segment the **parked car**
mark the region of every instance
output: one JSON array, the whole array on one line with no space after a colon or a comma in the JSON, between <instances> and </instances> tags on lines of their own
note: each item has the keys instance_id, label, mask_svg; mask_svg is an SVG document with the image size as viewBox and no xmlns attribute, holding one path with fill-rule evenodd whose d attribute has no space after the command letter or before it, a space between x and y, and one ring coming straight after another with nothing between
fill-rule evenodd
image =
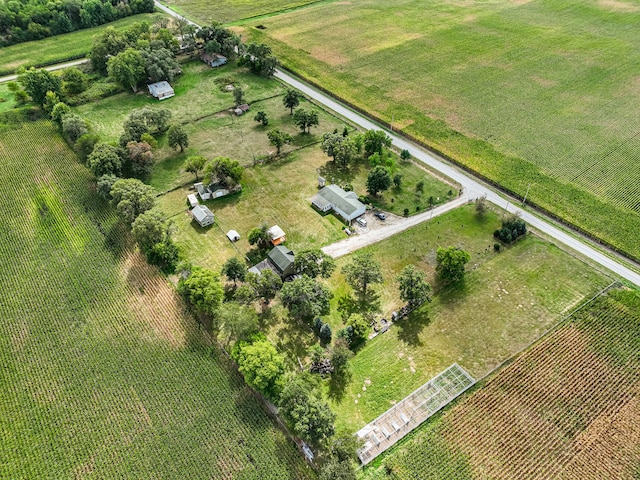
<instances>
[{"instance_id":1,"label":"parked car","mask_svg":"<svg viewBox=\"0 0 640 480\"><path fill-rule=\"evenodd\" d=\"M363 218L358 218L356 221L360 226L365 227L367 226L367 223L365 219Z\"/></svg>"},{"instance_id":2,"label":"parked car","mask_svg":"<svg viewBox=\"0 0 640 480\"><path fill-rule=\"evenodd\" d=\"M385 220L386 218L386 214L382 213L383 212L379 212L375 213L375 215L377 218L381 220Z\"/></svg>"},{"instance_id":3,"label":"parked car","mask_svg":"<svg viewBox=\"0 0 640 480\"><path fill-rule=\"evenodd\" d=\"M346 228L344 230L347 235L350 236L352 233L350 229Z\"/></svg>"}]
</instances>

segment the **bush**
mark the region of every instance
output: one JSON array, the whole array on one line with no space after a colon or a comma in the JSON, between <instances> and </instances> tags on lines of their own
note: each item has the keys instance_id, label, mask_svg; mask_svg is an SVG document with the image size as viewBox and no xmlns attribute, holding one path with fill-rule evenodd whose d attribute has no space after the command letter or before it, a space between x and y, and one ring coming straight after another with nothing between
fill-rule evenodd
<instances>
[{"instance_id":1,"label":"bush","mask_svg":"<svg viewBox=\"0 0 640 480\"><path fill-rule=\"evenodd\" d=\"M523 220L517 217L513 217L502 222L502 227L494 232L494 237L505 243L509 244L515 241L522 236L526 234L527 229L526 224Z\"/></svg>"},{"instance_id":2,"label":"bush","mask_svg":"<svg viewBox=\"0 0 640 480\"><path fill-rule=\"evenodd\" d=\"M499 252L501 248L501 244L499 243L494 243L494 250L497 252Z\"/></svg>"}]
</instances>

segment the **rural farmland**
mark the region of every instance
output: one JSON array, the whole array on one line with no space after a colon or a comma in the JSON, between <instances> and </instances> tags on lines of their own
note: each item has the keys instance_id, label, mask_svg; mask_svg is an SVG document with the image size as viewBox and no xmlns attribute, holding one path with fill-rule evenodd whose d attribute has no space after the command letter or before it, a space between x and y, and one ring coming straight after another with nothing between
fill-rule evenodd
<instances>
[{"instance_id":1,"label":"rural farmland","mask_svg":"<svg viewBox=\"0 0 640 480\"><path fill-rule=\"evenodd\" d=\"M496 2L471 5L448 2L405 1L400 4L371 0L364 2L333 2L259 20L238 30L252 40L270 43L286 67L392 125L394 129L412 136L523 197L529 189L528 199L637 258L640 254L633 233L640 230L638 152L639 127L637 111L640 106L637 84L638 37L632 26L640 21L640 9L631 2L604 3L600 2ZM348 40L342 33L349 30Z\"/></svg>"}]
</instances>

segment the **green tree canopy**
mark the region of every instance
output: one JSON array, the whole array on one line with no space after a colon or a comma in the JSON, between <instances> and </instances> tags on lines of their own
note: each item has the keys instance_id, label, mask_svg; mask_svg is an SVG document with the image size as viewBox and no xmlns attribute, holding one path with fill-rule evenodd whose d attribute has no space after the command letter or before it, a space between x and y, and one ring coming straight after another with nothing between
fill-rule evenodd
<instances>
[{"instance_id":1,"label":"green tree canopy","mask_svg":"<svg viewBox=\"0 0 640 480\"><path fill-rule=\"evenodd\" d=\"M253 73L267 78L272 76L278 64L278 59L272 54L272 50L267 44L259 44L251 43L246 46L246 51L238 63L242 66L248 66Z\"/></svg>"},{"instance_id":2,"label":"green tree canopy","mask_svg":"<svg viewBox=\"0 0 640 480\"><path fill-rule=\"evenodd\" d=\"M342 272L345 276L347 281L360 295L364 299L366 295L369 285L383 282L383 278L381 266L373 257L372 253L356 253L351 262L347 264L343 267Z\"/></svg>"},{"instance_id":3,"label":"green tree canopy","mask_svg":"<svg viewBox=\"0 0 640 480\"><path fill-rule=\"evenodd\" d=\"M167 81L172 82L176 74L180 71L180 67L175 60L172 52L168 49L163 47L164 48L146 49L141 51L142 56L147 79L151 82Z\"/></svg>"},{"instance_id":4,"label":"green tree canopy","mask_svg":"<svg viewBox=\"0 0 640 480\"><path fill-rule=\"evenodd\" d=\"M104 175L119 175L122 167L122 161L117 148L111 145L103 143L99 143L93 147L92 153L87 156L87 164L95 177L100 177Z\"/></svg>"},{"instance_id":5,"label":"green tree canopy","mask_svg":"<svg viewBox=\"0 0 640 480\"><path fill-rule=\"evenodd\" d=\"M131 141L126 144L127 151L129 158L132 172L136 175L145 176L150 174L155 160L152 152L151 147L148 143Z\"/></svg>"},{"instance_id":6,"label":"green tree canopy","mask_svg":"<svg viewBox=\"0 0 640 480\"><path fill-rule=\"evenodd\" d=\"M292 116L294 108L298 107L300 103L300 98L303 96L296 90L292 89L288 89L286 93L283 98L283 103L284 107L290 109L290 113Z\"/></svg>"},{"instance_id":7,"label":"green tree canopy","mask_svg":"<svg viewBox=\"0 0 640 480\"><path fill-rule=\"evenodd\" d=\"M241 260L236 257L230 257L223 265L221 273L236 284L238 280L244 282L247 271L245 263Z\"/></svg>"},{"instance_id":8,"label":"green tree canopy","mask_svg":"<svg viewBox=\"0 0 640 480\"><path fill-rule=\"evenodd\" d=\"M442 281L449 282L458 282L464 278L466 264L470 259L470 254L464 250L454 246L450 246L445 248L441 247L438 248L436 254L436 271Z\"/></svg>"},{"instance_id":9,"label":"green tree canopy","mask_svg":"<svg viewBox=\"0 0 640 480\"><path fill-rule=\"evenodd\" d=\"M217 314L217 322L220 330L219 339L225 343L246 340L259 331L258 317L254 308L235 302L226 302L221 305Z\"/></svg>"},{"instance_id":10,"label":"green tree canopy","mask_svg":"<svg viewBox=\"0 0 640 480\"><path fill-rule=\"evenodd\" d=\"M89 83L88 76L75 67L64 68L62 75L63 83L63 90L68 94L73 95L78 94L86 90Z\"/></svg>"},{"instance_id":11,"label":"green tree canopy","mask_svg":"<svg viewBox=\"0 0 640 480\"><path fill-rule=\"evenodd\" d=\"M370 329L370 322L360 314L356 313L352 313L349 317L346 322L347 327L350 328L351 336L349 340L351 345L357 345L363 342L367 339Z\"/></svg>"},{"instance_id":12,"label":"green tree canopy","mask_svg":"<svg viewBox=\"0 0 640 480\"><path fill-rule=\"evenodd\" d=\"M215 317L218 309L222 303L224 294L222 286L220 282L219 276L216 272L206 269L198 267L193 267L189 275L185 278L180 278L178 285L178 290L196 310L198 313L210 316Z\"/></svg>"},{"instance_id":13,"label":"green tree canopy","mask_svg":"<svg viewBox=\"0 0 640 480\"><path fill-rule=\"evenodd\" d=\"M266 126L269 124L269 120L268 116L266 112L262 110L259 110L254 117L254 121L258 122L262 124L262 126Z\"/></svg>"},{"instance_id":14,"label":"green tree canopy","mask_svg":"<svg viewBox=\"0 0 640 480\"><path fill-rule=\"evenodd\" d=\"M73 113L68 113L62 116L62 132L68 139L71 143L75 143L80 137L88 133L89 129L84 119L77 115Z\"/></svg>"},{"instance_id":15,"label":"green tree canopy","mask_svg":"<svg viewBox=\"0 0 640 480\"><path fill-rule=\"evenodd\" d=\"M400 294L400 298L407 303L411 307L419 305L425 302L430 302L431 300L430 294L431 290L431 286L426 280L424 272L418 270L412 265L407 265L397 277L397 281L399 285Z\"/></svg>"},{"instance_id":16,"label":"green tree canopy","mask_svg":"<svg viewBox=\"0 0 640 480\"><path fill-rule=\"evenodd\" d=\"M262 224L261 226L253 228L248 234L247 238L250 245L255 245L260 248L264 248L270 245L271 238L268 232L268 228L266 224Z\"/></svg>"},{"instance_id":17,"label":"green tree canopy","mask_svg":"<svg viewBox=\"0 0 640 480\"><path fill-rule=\"evenodd\" d=\"M320 276L323 278L329 278L335 269L336 268L334 260L319 249L308 249L300 252L295 255L294 266L294 273L302 275L306 275L312 278Z\"/></svg>"},{"instance_id":18,"label":"green tree canopy","mask_svg":"<svg viewBox=\"0 0 640 480\"><path fill-rule=\"evenodd\" d=\"M171 118L171 111L163 108L157 109L145 107L144 108L135 110L131 113L123 125L124 132L120 138L120 145L124 147L129 141L141 141L142 134L149 133L155 135L163 134L168 129L168 125Z\"/></svg>"},{"instance_id":19,"label":"green tree canopy","mask_svg":"<svg viewBox=\"0 0 640 480\"><path fill-rule=\"evenodd\" d=\"M156 201L155 190L151 187L136 179L119 179L113 185L111 189L112 204L116 207L118 214L122 220L131 225L140 214L150 209L154 206Z\"/></svg>"},{"instance_id":20,"label":"green tree canopy","mask_svg":"<svg viewBox=\"0 0 640 480\"><path fill-rule=\"evenodd\" d=\"M165 242L170 236L170 224L166 219L164 214L160 211L156 209L151 209L139 215L132 224L132 233L134 238L139 245L142 251L146 253L151 250L154 245Z\"/></svg>"},{"instance_id":21,"label":"green tree canopy","mask_svg":"<svg viewBox=\"0 0 640 480\"><path fill-rule=\"evenodd\" d=\"M69 114L71 110L69 106L62 102L58 102L53 108L50 113L50 116L52 120L58 127L62 127L62 119L65 115Z\"/></svg>"},{"instance_id":22,"label":"green tree canopy","mask_svg":"<svg viewBox=\"0 0 640 480\"><path fill-rule=\"evenodd\" d=\"M251 272L247 272L245 279L249 286L254 290L256 298L261 299L264 305L268 305L282 287L283 283L281 278L279 276L269 269L265 269L259 275Z\"/></svg>"},{"instance_id":23,"label":"green tree canopy","mask_svg":"<svg viewBox=\"0 0 640 480\"><path fill-rule=\"evenodd\" d=\"M319 121L318 112L312 109L308 111L302 108L298 108L295 112L293 116L293 120L295 125L299 127L303 133L310 133L311 127L319 125Z\"/></svg>"},{"instance_id":24,"label":"green tree canopy","mask_svg":"<svg viewBox=\"0 0 640 480\"><path fill-rule=\"evenodd\" d=\"M175 149L175 148L180 147L181 152L189 146L188 136L182 125L178 124L174 124L169 127L167 134L169 146Z\"/></svg>"},{"instance_id":25,"label":"green tree canopy","mask_svg":"<svg viewBox=\"0 0 640 480\"><path fill-rule=\"evenodd\" d=\"M215 157L212 161L208 162L205 168L205 174L210 175L212 183L216 181L221 184L228 187L232 187L239 184L243 174L244 169L237 160L233 160L227 157Z\"/></svg>"},{"instance_id":26,"label":"green tree canopy","mask_svg":"<svg viewBox=\"0 0 640 480\"><path fill-rule=\"evenodd\" d=\"M246 382L272 400L277 400L284 384L284 357L279 353L274 345L265 339L258 339L251 343L245 342L238 342L232 352L232 356L238 364L239 371L243 374Z\"/></svg>"},{"instance_id":27,"label":"green tree canopy","mask_svg":"<svg viewBox=\"0 0 640 480\"><path fill-rule=\"evenodd\" d=\"M201 156L189 156L186 160L183 166L184 170L195 175L196 179L196 183L198 180L198 173L204 169L207 159Z\"/></svg>"},{"instance_id":28,"label":"green tree canopy","mask_svg":"<svg viewBox=\"0 0 640 480\"><path fill-rule=\"evenodd\" d=\"M365 157L369 158L368 157L375 153L383 154L383 147L391 147L391 139L384 131L380 130L368 130L364 135L364 145Z\"/></svg>"},{"instance_id":29,"label":"green tree canopy","mask_svg":"<svg viewBox=\"0 0 640 480\"><path fill-rule=\"evenodd\" d=\"M282 303L289 311L293 317L305 320L309 320L320 315L325 315L329 313L330 305L330 301L333 295L329 289L307 275L303 275L291 281L285 283L280 291Z\"/></svg>"},{"instance_id":30,"label":"green tree canopy","mask_svg":"<svg viewBox=\"0 0 640 480\"><path fill-rule=\"evenodd\" d=\"M24 89L36 104L43 106L46 98L47 92L52 92L59 96L62 92L62 81L60 77L44 69L35 69L33 67L18 74L18 82L23 85Z\"/></svg>"},{"instance_id":31,"label":"green tree canopy","mask_svg":"<svg viewBox=\"0 0 640 480\"><path fill-rule=\"evenodd\" d=\"M282 131L278 129L273 129L266 133L269 140L269 144L276 147L276 155L280 155L282 147L286 144L291 144L293 140L291 135Z\"/></svg>"},{"instance_id":32,"label":"green tree canopy","mask_svg":"<svg viewBox=\"0 0 640 480\"><path fill-rule=\"evenodd\" d=\"M392 181L391 176L387 168L382 166L376 166L370 171L368 175L366 184L367 186L367 190L371 195L376 196L380 192L388 190L391 185Z\"/></svg>"},{"instance_id":33,"label":"green tree canopy","mask_svg":"<svg viewBox=\"0 0 640 480\"><path fill-rule=\"evenodd\" d=\"M137 92L138 84L144 79L146 74L145 69L145 61L140 51L131 48L129 48L111 58L107 62L107 71L109 76L117 83L126 88L131 88L133 92Z\"/></svg>"}]
</instances>

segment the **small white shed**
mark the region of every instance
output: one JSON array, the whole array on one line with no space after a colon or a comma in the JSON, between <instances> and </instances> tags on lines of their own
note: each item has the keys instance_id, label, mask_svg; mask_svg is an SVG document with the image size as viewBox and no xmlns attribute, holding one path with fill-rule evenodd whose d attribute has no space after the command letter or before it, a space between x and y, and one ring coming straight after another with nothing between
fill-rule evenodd
<instances>
[{"instance_id":1,"label":"small white shed","mask_svg":"<svg viewBox=\"0 0 640 480\"><path fill-rule=\"evenodd\" d=\"M238 232L234 230L229 230L226 235L231 242L235 242L239 240L240 238L240 236Z\"/></svg>"},{"instance_id":2,"label":"small white shed","mask_svg":"<svg viewBox=\"0 0 640 480\"><path fill-rule=\"evenodd\" d=\"M199 203L195 194L188 194L187 197L188 202L191 208L193 208L199 204Z\"/></svg>"}]
</instances>

